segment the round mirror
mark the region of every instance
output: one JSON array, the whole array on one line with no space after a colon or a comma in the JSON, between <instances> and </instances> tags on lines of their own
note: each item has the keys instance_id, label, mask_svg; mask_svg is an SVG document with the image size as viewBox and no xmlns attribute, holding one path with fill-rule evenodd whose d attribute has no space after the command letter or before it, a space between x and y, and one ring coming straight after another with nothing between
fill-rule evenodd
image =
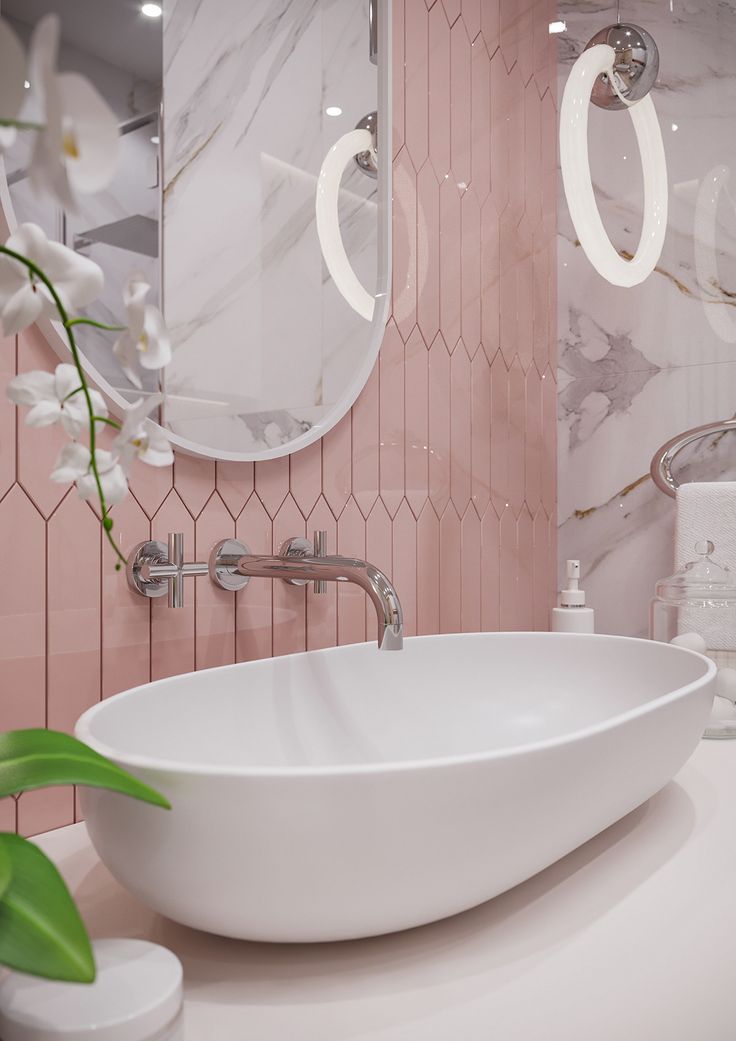
<instances>
[{"instance_id":1,"label":"round mirror","mask_svg":"<svg viewBox=\"0 0 736 1041\"><path fill-rule=\"evenodd\" d=\"M107 325L123 322L122 288L133 271L152 287L148 299L162 308L171 339L172 359L161 378L150 372L137 387L124 373L112 351L113 335L85 326L77 331L87 370L118 413L145 394L163 393L159 419L175 447L198 455L231 460L265 459L288 454L316 441L348 411L373 369L385 326L390 272L390 205L389 0L250 0L161 0L161 4L91 0L0 0L2 14L26 44L37 21L51 10L61 14L60 69L87 75L117 114L121 138L116 178L101 194L82 197L78 212L65 212L31 191L26 172L32 141L22 135L6 153L0 195L8 228L32 220L50 236L95 260L105 272L105 294L83 313ZM42 328L62 359L69 353L61 331L49 323ZM28 83L27 119L33 119L34 84Z\"/></svg>"}]
</instances>

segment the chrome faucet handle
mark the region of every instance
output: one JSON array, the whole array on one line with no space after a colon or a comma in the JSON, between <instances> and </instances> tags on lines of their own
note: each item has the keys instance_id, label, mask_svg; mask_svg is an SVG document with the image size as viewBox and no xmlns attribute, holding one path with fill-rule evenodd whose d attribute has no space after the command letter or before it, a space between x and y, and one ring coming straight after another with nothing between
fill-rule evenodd
<instances>
[{"instance_id":1,"label":"chrome faucet handle","mask_svg":"<svg viewBox=\"0 0 736 1041\"><path fill-rule=\"evenodd\" d=\"M325 557L327 553L327 532L323 530L313 532L313 542L303 537L293 537L284 541L279 550L279 556L288 559L302 559L310 557ZM320 594L326 592L327 584L321 580L313 580L313 588L315 593ZM310 580L284 577L284 581L295 586L306 586Z\"/></svg>"},{"instance_id":2,"label":"chrome faucet handle","mask_svg":"<svg viewBox=\"0 0 736 1041\"><path fill-rule=\"evenodd\" d=\"M129 555L126 568L126 573L129 586L136 592L149 598L158 598L168 594L168 606L174 608L184 607L184 578L208 574L208 564L196 562L187 563L184 560L184 536L181 532L168 534L168 545L158 541L147 541L137 544Z\"/></svg>"},{"instance_id":3,"label":"chrome faucet handle","mask_svg":"<svg viewBox=\"0 0 736 1041\"><path fill-rule=\"evenodd\" d=\"M327 556L327 530L315 530L313 533L313 555L318 558ZM327 590L327 583L323 580L315 580L313 584L313 589L315 594L324 594Z\"/></svg>"}]
</instances>

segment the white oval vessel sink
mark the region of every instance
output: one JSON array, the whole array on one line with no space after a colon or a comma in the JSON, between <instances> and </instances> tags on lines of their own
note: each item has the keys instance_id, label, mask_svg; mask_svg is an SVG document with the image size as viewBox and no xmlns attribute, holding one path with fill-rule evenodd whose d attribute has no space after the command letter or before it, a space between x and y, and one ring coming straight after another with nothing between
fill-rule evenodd
<instances>
[{"instance_id":1,"label":"white oval vessel sink","mask_svg":"<svg viewBox=\"0 0 736 1041\"><path fill-rule=\"evenodd\" d=\"M715 668L707 658L674 646L619 637L536 633L493 634L409 638L402 652L379 653L373 645L363 644L247 663L162 680L112 697L83 714L76 736L164 792L174 807L169 812L105 791L85 789L82 802L91 838L102 860L125 887L150 907L183 924L228 936L267 941L328 941L375 935L427 923L478 905L538 872L638 806L666 784L694 750L706 724L713 696Z\"/></svg>"}]
</instances>

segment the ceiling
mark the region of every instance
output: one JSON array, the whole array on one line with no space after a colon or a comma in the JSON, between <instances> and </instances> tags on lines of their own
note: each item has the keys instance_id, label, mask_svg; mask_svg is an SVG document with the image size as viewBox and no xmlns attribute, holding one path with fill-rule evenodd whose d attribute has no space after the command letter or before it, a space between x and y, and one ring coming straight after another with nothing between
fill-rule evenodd
<instances>
[{"instance_id":1,"label":"ceiling","mask_svg":"<svg viewBox=\"0 0 736 1041\"><path fill-rule=\"evenodd\" d=\"M55 12L61 16L63 41L155 84L161 81L162 59L162 18L152 19L141 14L139 0L0 0L1 13L32 27L46 13Z\"/></svg>"}]
</instances>

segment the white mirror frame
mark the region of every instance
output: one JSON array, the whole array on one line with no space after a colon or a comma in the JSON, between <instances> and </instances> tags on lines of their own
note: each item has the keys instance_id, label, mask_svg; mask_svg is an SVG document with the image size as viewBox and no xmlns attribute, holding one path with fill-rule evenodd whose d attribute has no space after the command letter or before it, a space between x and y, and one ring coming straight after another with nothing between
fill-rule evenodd
<instances>
[{"instance_id":1,"label":"white mirror frame","mask_svg":"<svg viewBox=\"0 0 736 1041\"><path fill-rule=\"evenodd\" d=\"M378 136L377 252L379 264L375 302L370 328L370 345L352 380L330 410L305 433L291 441L273 448L256 452L234 452L203 446L166 429L167 436L174 449L186 455L229 461L260 461L291 455L320 439L343 418L355 402L370 376L376 363L389 314L392 262L392 97L391 74L392 65L391 0L377 0L378 16L378 67L377 88ZM122 417L131 404L103 378L95 367L82 354L82 365L90 380L103 395L113 416ZM3 242L15 230L17 224L2 157L0 155L0 234ZM43 317L36 323L49 345L62 361L68 361L70 352L61 324Z\"/></svg>"}]
</instances>

